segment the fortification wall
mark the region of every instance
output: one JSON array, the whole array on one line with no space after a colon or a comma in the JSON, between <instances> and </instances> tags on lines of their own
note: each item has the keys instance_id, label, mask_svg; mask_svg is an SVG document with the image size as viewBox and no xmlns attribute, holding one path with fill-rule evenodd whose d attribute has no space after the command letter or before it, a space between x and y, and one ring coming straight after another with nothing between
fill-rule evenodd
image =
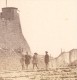
<instances>
[{"instance_id":1,"label":"fortification wall","mask_svg":"<svg viewBox=\"0 0 77 80\"><path fill-rule=\"evenodd\" d=\"M20 22L19 15L17 12L17 8L9 7L5 7L7 8L3 8L1 13L0 14L0 70L7 70L11 69L9 70L16 69L21 69L21 65L22 66L20 62L22 51L25 52L26 55L26 52L29 52L29 54L31 53L30 48L22 33L21 26Z\"/></svg>"},{"instance_id":2,"label":"fortification wall","mask_svg":"<svg viewBox=\"0 0 77 80\"><path fill-rule=\"evenodd\" d=\"M73 49L68 52L64 52L60 54L60 55L52 60L51 59L52 67L66 67L72 63L73 65L77 65L76 60L77 62L77 49Z\"/></svg>"},{"instance_id":3,"label":"fortification wall","mask_svg":"<svg viewBox=\"0 0 77 80\"><path fill-rule=\"evenodd\" d=\"M73 49L68 53L70 53L69 58L70 56L70 63L71 63L77 60L77 49Z\"/></svg>"}]
</instances>

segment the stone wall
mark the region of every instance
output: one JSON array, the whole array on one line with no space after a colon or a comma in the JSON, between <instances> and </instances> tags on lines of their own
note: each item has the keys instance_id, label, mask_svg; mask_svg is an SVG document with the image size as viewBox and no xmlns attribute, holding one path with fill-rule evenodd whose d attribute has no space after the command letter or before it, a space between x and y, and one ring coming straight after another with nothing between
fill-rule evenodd
<instances>
[{"instance_id":1,"label":"stone wall","mask_svg":"<svg viewBox=\"0 0 77 80\"><path fill-rule=\"evenodd\" d=\"M73 49L68 52L63 52L57 57L51 60L52 66L53 67L65 67L74 62L77 61L77 49ZM75 62L75 64L76 64L76 63Z\"/></svg>"},{"instance_id":2,"label":"stone wall","mask_svg":"<svg viewBox=\"0 0 77 80\"><path fill-rule=\"evenodd\" d=\"M70 59L70 63L75 62L73 61L77 60L77 49L73 49L69 51L70 55L69 54Z\"/></svg>"}]
</instances>

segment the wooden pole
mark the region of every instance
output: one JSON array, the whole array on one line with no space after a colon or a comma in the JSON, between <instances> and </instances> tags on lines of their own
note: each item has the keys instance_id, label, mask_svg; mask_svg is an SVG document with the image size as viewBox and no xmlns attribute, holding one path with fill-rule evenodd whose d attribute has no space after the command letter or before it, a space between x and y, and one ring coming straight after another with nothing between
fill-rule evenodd
<instances>
[{"instance_id":1,"label":"wooden pole","mask_svg":"<svg viewBox=\"0 0 77 80\"><path fill-rule=\"evenodd\" d=\"M61 49L61 54L62 52L62 47Z\"/></svg>"},{"instance_id":2,"label":"wooden pole","mask_svg":"<svg viewBox=\"0 0 77 80\"><path fill-rule=\"evenodd\" d=\"M7 0L6 1L6 8L7 6Z\"/></svg>"}]
</instances>

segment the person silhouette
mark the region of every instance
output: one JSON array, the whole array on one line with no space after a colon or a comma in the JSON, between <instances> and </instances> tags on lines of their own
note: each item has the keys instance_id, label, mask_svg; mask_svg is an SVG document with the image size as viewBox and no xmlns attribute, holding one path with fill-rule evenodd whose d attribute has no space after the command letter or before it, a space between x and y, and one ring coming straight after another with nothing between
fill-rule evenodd
<instances>
[{"instance_id":1,"label":"person silhouette","mask_svg":"<svg viewBox=\"0 0 77 80\"><path fill-rule=\"evenodd\" d=\"M24 68L25 59L24 55L22 55L20 61L22 68L23 71L25 67Z\"/></svg>"},{"instance_id":2,"label":"person silhouette","mask_svg":"<svg viewBox=\"0 0 77 80\"><path fill-rule=\"evenodd\" d=\"M35 53L34 52L33 58L33 62L32 60L33 64L33 70L36 65L37 68L38 70L38 64L37 66L38 62L38 58L37 55L39 54Z\"/></svg>"},{"instance_id":3,"label":"person silhouette","mask_svg":"<svg viewBox=\"0 0 77 80\"><path fill-rule=\"evenodd\" d=\"M46 51L45 50L45 55L44 59L46 67L46 70L48 70L49 58L48 52Z\"/></svg>"},{"instance_id":4,"label":"person silhouette","mask_svg":"<svg viewBox=\"0 0 77 80\"><path fill-rule=\"evenodd\" d=\"M29 52L26 52L25 59L26 69L28 69L28 65L29 67L31 56L27 53Z\"/></svg>"}]
</instances>

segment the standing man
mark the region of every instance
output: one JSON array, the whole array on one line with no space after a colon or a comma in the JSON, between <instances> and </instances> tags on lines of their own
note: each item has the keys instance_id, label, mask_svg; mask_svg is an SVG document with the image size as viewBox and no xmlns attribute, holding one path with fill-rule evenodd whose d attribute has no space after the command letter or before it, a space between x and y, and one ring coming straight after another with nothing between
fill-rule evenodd
<instances>
[{"instance_id":1,"label":"standing man","mask_svg":"<svg viewBox=\"0 0 77 80\"><path fill-rule=\"evenodd\" d=\"M20 61L22 68L23 71L25 69L24 65L25 61L25 59L24 55L22 55Z\"/></svg>"},{"instance_id":2,"label":"standing man","mask_svg":"<svg viewBox=\"0 0 77 80\"><path fill-rule=\"evenodd\" d=\"M37 63L38 65L38 60L37 55L39 54L35 53L34 52L33 58L33 62L32 60L33 64L33 70L36 65L37 68L38 70L38 66Z\"/></svg>"},{"instance_id":3,"label":"standing man","mask_svg":"<svg viewBox=\"0 0 77 80\"><path fill-rule=\"evenodd\" d=\"M26 69L25 68L25 57L23 49L20 49L19 51L21 54L20 62L22 67L22 70Z\"/></svg>"},{"instance_id":4,"label":"standing man","mask_svg":"<svg viewBox=\"0 0 77 80\"><path fill-rule=\"evenodd\" d=\"M46 70L48 70L49 58L48 52L46 50L45 53L45 58L44 59L46 67Z\"/></svg>"},{"instance_id":5,"label":"standing man","mask_svg":"<svg viewBox=\"0 0 77 80\"><path fill-rule=\"evenodd\" d=\"M26 69L28 69L28 65L29 67L31 56L27 53L29 52L26 52L25 59Z\"/></svg>"}]
</instances>

